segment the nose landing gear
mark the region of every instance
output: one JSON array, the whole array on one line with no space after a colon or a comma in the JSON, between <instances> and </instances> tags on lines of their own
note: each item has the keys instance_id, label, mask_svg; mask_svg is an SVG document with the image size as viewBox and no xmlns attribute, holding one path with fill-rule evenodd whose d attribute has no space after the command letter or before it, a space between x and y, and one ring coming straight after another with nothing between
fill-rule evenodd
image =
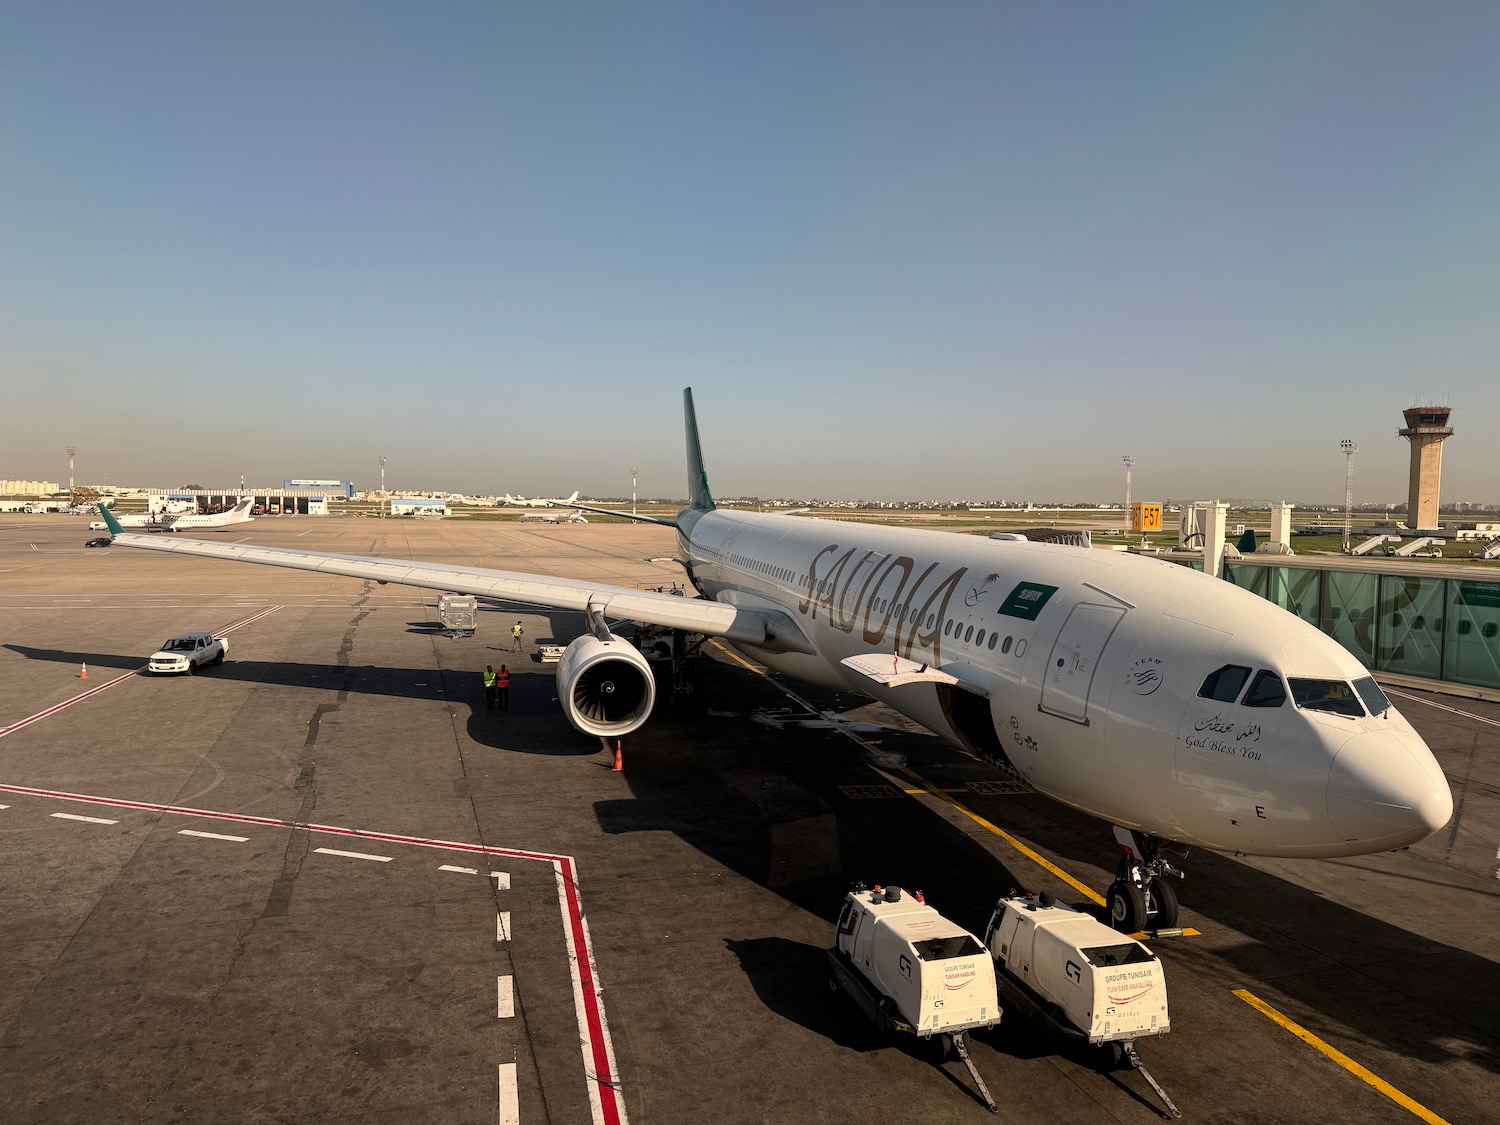
<instances>
[{"instance_id":1,"label":"nose landing gear","mask_svg":"<svg viewBox=\"0 0 1500 1125\"><path fill-rule=\"evenodd\" d=\"M1106 898L1109 925L1124 933L1134 933L1149 929L1163 929L1176 926L1179 912L1178 896L1167 878L1182 879L1182 872L1172 867L1161 855L1163 840L1115 825L1114 833L1120 846L1121 855L1115 881L1110 885Z\"/></svg>"}]
</instances>

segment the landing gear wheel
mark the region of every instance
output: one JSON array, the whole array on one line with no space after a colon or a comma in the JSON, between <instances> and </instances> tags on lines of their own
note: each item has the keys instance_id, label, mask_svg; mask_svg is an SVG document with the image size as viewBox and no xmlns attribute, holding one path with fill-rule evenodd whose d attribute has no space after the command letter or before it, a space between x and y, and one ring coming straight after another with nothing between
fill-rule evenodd
<instances>
[{"instance_id":1,"label":"landing gear wheel","mask_svg":"<svg viewBox=\"0 0 1500 1125\"><path fill-rule=\"evenodd\" d=\"M1145 892L1133 882L1117 880L1110 885L1106 899L1110 926L1125 934L1136 933L1145 927L1147 920L1147 905Z\"/></svg>"},{"instance_id":2,"label":"landing gear wheel","mask_svg":"<svg viewBox=\"0 0 1500 1125\"><path fill-rule=\"evenodd\" d=\"M1179 901L1175 890L1165 877L1153 877L1149 883L1147 889L1148 910L1152 929L1164 929L1174 927L1178 924L1179 910Z\"/></svg>"}]
</instances>

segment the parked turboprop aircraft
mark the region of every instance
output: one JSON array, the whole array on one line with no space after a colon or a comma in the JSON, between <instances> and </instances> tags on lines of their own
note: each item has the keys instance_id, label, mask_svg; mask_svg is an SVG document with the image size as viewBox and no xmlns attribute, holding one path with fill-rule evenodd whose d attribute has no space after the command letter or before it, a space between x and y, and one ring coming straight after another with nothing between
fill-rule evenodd
<instances>
[{"instance_id":1,"label":"parked turboprop aircraft","mask_svg":"<svg viewBox=\"0 0 1500 1125\"><path fill-rule=\"evenodd\" d=\"M872 696L1050 798L1115 824L1123 857L1106 899L1114 925L1126 931L1173 924L1178 907L1162 845L1172 842L1277 857L1335 857L1396 849L1423 839L1449 821L1453 798L1428 747L1352 655L1313 626L1243 589L1165 561L1121 553L1032 542L717 509L709 492L690 391L684 392L690 501L674 520L634 517L675 528L681 562L701 597L693 599L571 579L470 567L122 534L106 512L120 545L339 574L585 612L588 629L567 647L557 667L559 697L568 719L583 733L613 739L637 730L650 717L655 691L651 669L636 647L608 630L607 617L719 636L746 656L787 675Z\"/></svg>"},{"instance_id":2,"label":"parked turboprop aircraft","mask_svg":"<svg viewBox=\"0 0 1500 1125\"><path fill-rule=\"evenodd\" d=\"M251 497L240 500L232 509L212 514L193 514L165 513L158 515L146 515L106 516L114 522L108 526L112 532L115 525L127 528L139 528L163 532L173 532L187 528L207 528L222 527L253 521L250 510L255 498ZM90 524L90 529L105 530L106 523L96 521Z\"/></svg>"},{"instance_id":3,"label":"parked turboprop aircraft","mask_svg":"<svg viewBox=\"0 0 1500 1125\"><path fill-rule=\"evenodd\" d=\"M576 489L568 498L527 498L506 494L501 499L501 506L514 507L550 507L570 504L578 500L579 493Z\"/></svg>"}]
</instances>

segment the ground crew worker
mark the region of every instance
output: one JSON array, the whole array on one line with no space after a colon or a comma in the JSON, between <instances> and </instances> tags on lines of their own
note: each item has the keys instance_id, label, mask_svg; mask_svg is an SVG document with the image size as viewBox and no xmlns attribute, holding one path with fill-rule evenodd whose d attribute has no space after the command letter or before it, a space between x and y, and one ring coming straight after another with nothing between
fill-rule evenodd
<instances>
[{"instance_id":1,"label":"ground crew worker","mask_svg":"<svg viewBox=\"0 0 1500 1125\"><path fill-rule=\"evenodd\" d=\"M513 641L513 651L519 652L522 651L522 639L524 631L521 621L518 620L513 627L512 631Z\"/></svg>"},{"instance_id":2,"label":"ground crew worker","mask_svg":"<svg viewBox=\"0 0 1500 1125\"><path fill-rule=\"evenodd\" d=\"M497 675L492 666L487 666L482 675L485 690L487 709L492 711L496 709L498 697L497 692Z\"/></svg>"},{"instance_id":3,"label":"ground crew worker","mask_svg":"<svg viewBox=\"0 0 1500 1125\"><path fill-rule=\"evenodd\" d=\"M509 696L510 674L507 666L503 664L497 676L497 690L500 709L508 712L509 706Z\"/></svg>"}]
</instances>

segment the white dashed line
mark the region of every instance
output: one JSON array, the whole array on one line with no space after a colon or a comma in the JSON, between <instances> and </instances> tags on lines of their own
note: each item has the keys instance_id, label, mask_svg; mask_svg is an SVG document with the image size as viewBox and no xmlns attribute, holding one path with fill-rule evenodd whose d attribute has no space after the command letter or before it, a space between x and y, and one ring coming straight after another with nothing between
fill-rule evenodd
<instances>
[{"instance_id":1,"label":"white dashed line","mask_svg":"<svg viewBox=\"0 0 1500 1125\"><path fill-rule=\"evenodd\" d=\"M489 877L495 880L497 890L507 890L511 889L510 876L507 872L491 871Z\"/></svg>"},{"instance_id":2,"label":"white dashed line","mask_svg":"<svg viewBox=\"0 0 1500 1125\"><path fill-rule=\"evenodd\" d=\"M479 869L448 865L439 865L438 870L448 872L459 873L471 875L479 875Z\"/></svg>"},{"instance_id":3,"label":"white dashed line","mask_svg":"<svg viewBox=\"0 0 1500 1125\"><path fill-rule=\"evenodd\" d=\"M230 842L249 842L247 837L184 829L179 831L179 835Z\"/></svg>"},{"instance_id":4,"label":"white dashed line","mask_svg":"<svg viewBox=\"0 0 1500 1125\"><path fill-rule=\"evenodd\" d=\"M497 1018L510 1018L514 1016L514 1001L513 978L509 975L497 977Z\"/></svg>"},{"instance_id":5,"label":"white dashed line","mask_svg":"<svg viewBox=\"0 0 1500 1125\"><path fill-rule=\"evenodd\" d=\"M2 810L10 808L12 806L1 804L0 805L0 810Z\"/></svg>"},{"instance_id":6,"label":"white dashed line","mask_svg":"<svg viewBox=\"0 0 1500 1125\"><path fill-rule=\"evenodd\" d=\"M343 857L379 862L390 862L393 857L325 848L320 848L313 849L319 853Z\"/></svg>"},{"instance_id":7,"label":"white dashed line","mask_svg":"<svg viewBox=\"0 0 1500 1125\"><path fill-rule=\"evenodd\" d=\"M500 1065L498 1069L498 1125L520 1125L520 1117L517 1084L517 1068L515 1063Z\"/></svg>"},{"instance_id":8,"label":"white dashed line","mask_svg":"<svg viewBox=\"0 0 1500 1125\"><path fill-rule=\"evenodd\" d=\"M511 932L511 911L497 912L496 929L496 942L505 942L510 940Z\"/></svg>"},{"instance_id":9,"label":"white dashed line","mask_svg":"<svg viewBox=\"0 0 1500 1125\"><path fill-rule=\"evenodd\" d=\"M108 825L113 825L119 822L113 819L98 818L74 814L57 812L49 815L54 818L86 823Z\"/></svg>"}]
</instances>

